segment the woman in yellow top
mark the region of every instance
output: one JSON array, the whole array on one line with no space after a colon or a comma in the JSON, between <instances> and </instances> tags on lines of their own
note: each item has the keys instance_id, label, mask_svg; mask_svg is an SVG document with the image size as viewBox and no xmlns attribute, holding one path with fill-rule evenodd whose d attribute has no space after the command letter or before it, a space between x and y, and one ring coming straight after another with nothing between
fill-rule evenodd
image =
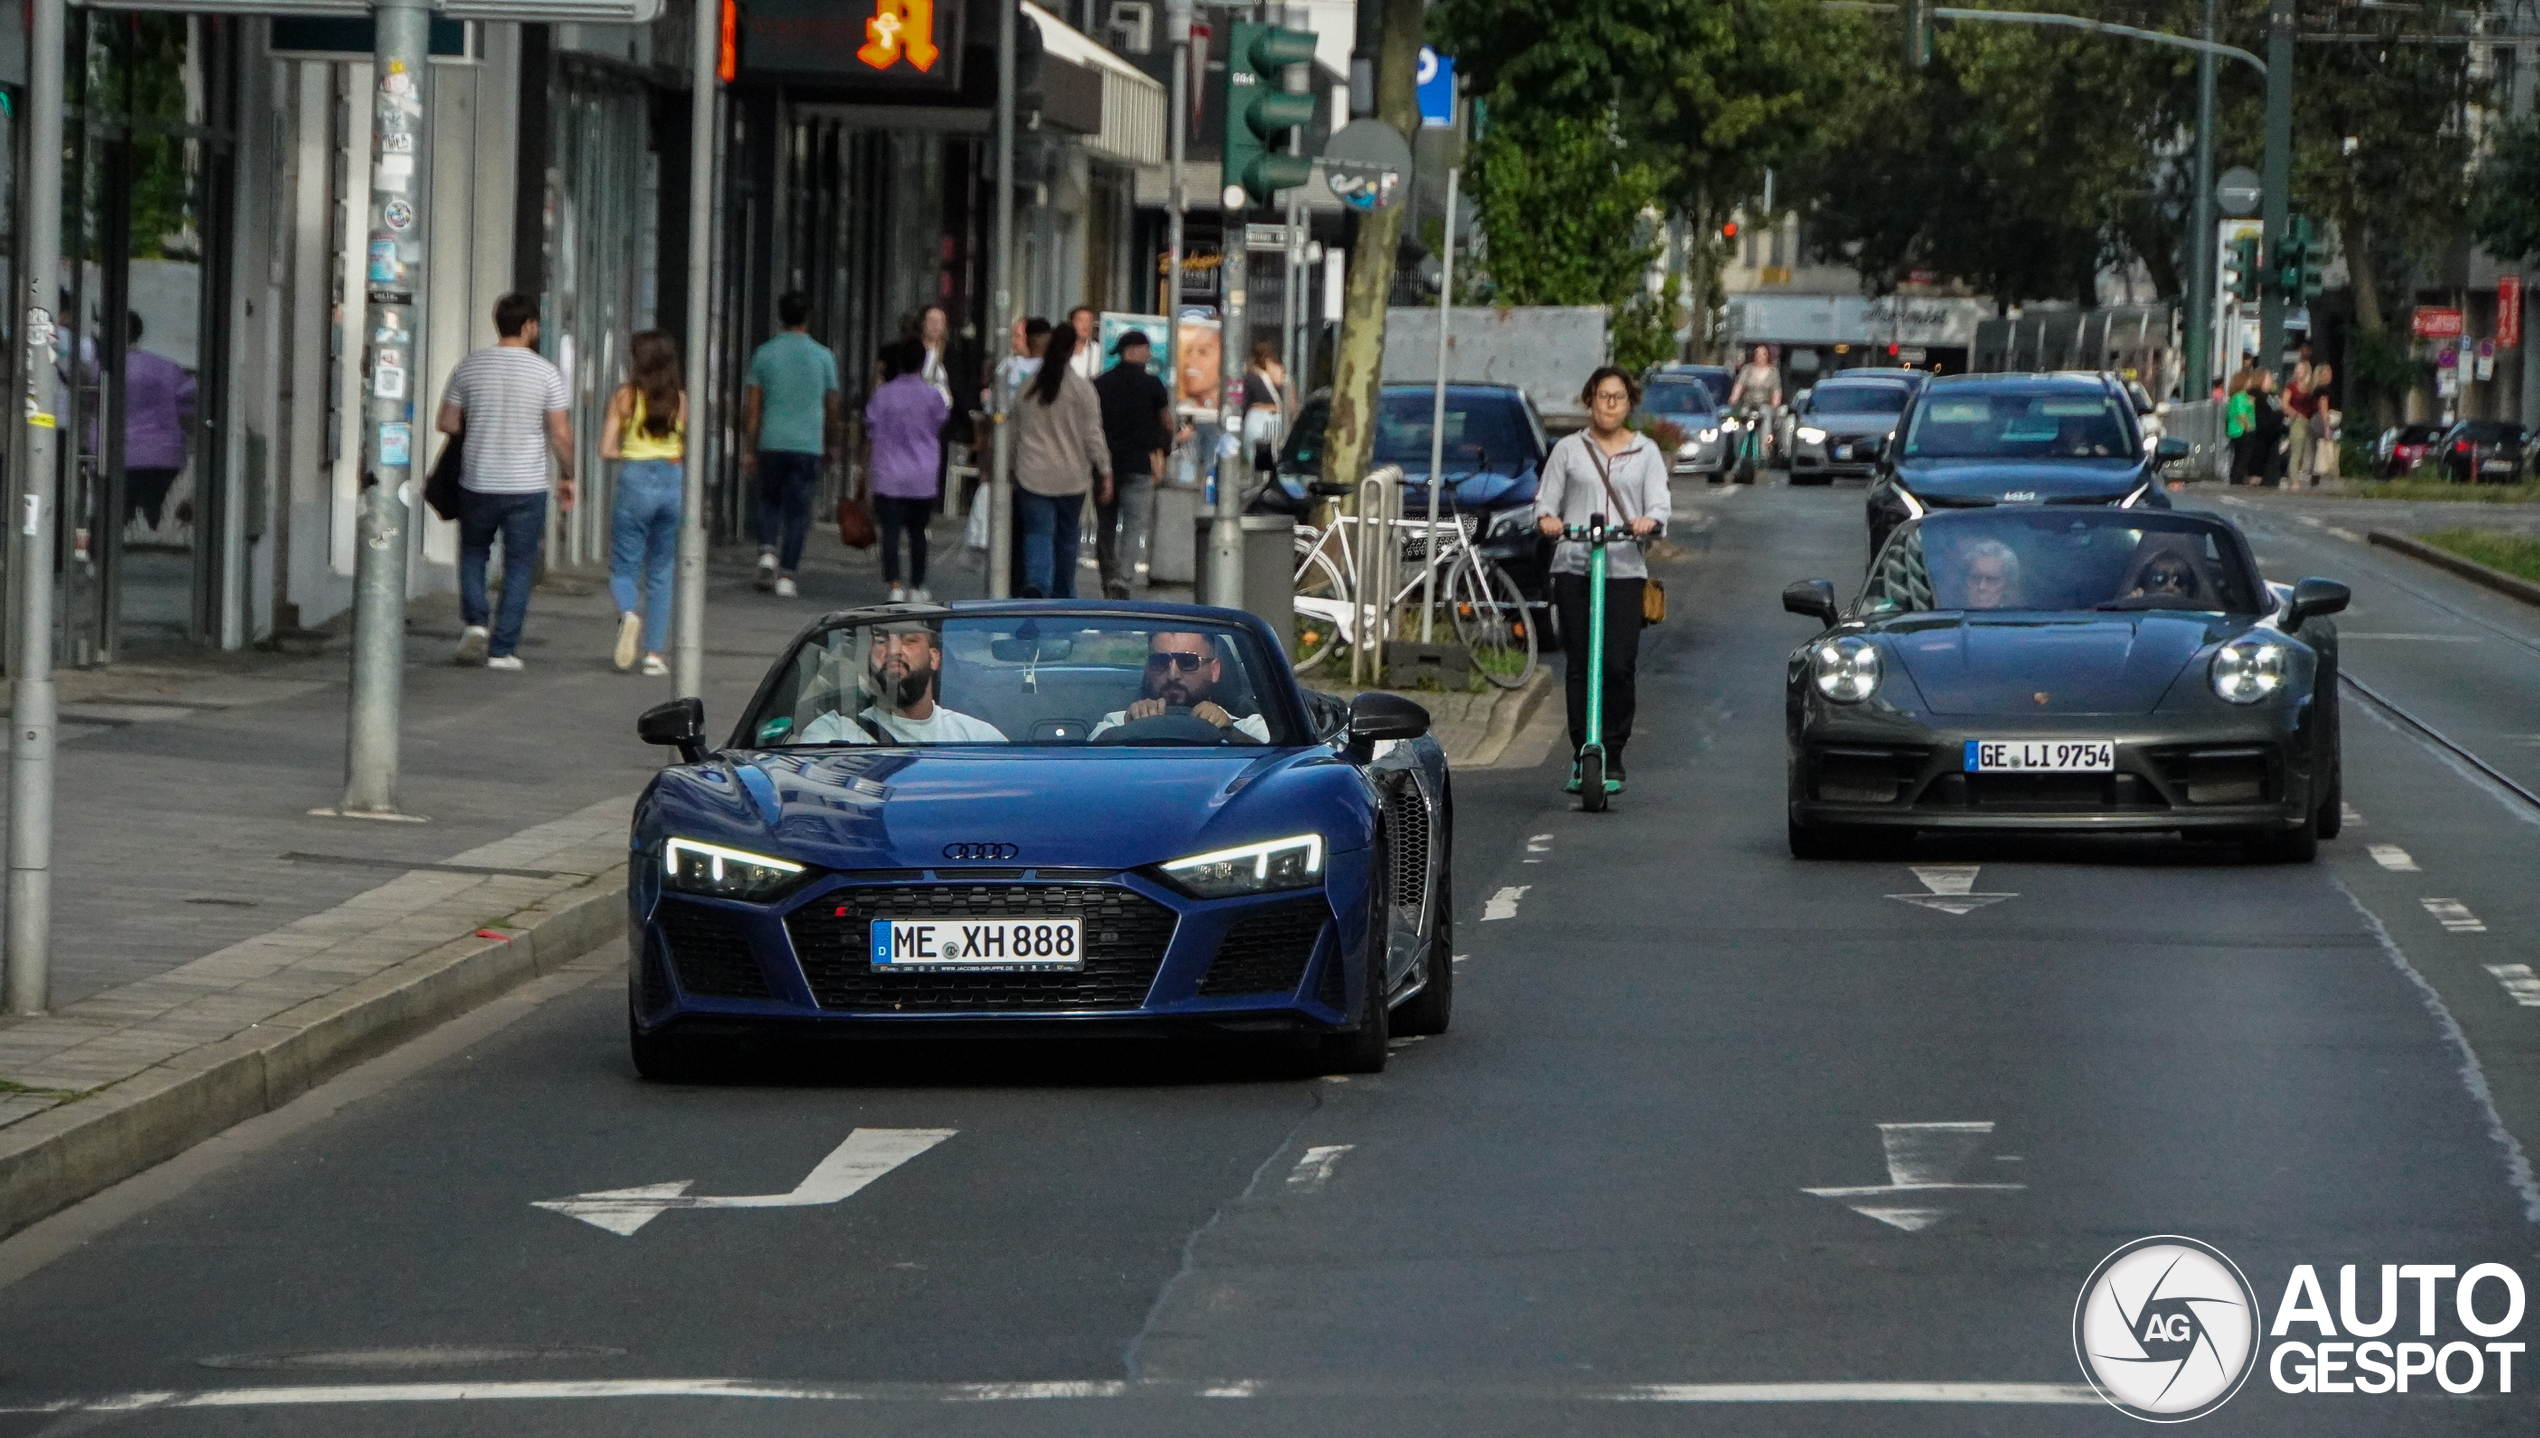
<instances>
[{"instance_id":1,"label":"woman in yellow top","mask_svg":"<svg viewBox=\"0 0 2540 1438\"><path fill-rule=\"evenodd\" d=\"M683 459L686 405L676 341L665 331L637 333L630 342L632 377L613 394L599 440L602 458L623 461L618 477L613 518L611 591L621 615L613 657L617 670L633 669L641 645L643 674L662 677L670 672L664 658L684 492Z\"/></svg>"}]
</instances>

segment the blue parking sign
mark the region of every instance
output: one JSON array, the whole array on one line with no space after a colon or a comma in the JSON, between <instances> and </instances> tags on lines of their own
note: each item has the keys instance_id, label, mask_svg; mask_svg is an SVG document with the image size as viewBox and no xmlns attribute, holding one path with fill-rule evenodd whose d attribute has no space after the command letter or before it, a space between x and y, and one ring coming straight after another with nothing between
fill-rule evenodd
<instances>
[{"instance_id":1,"label":"blue parking sign","mask_svg":"<svg viewBox=\"0 0 2540 1438\"><path fill-rule=\"evenodd\" d=\"M1432 48L1424 46L1420 52L1417 71L1417 99L1423 125L1445 127L1454 124L1454 63L1451 58L1441 56Z\"/></svg>"}]
</instances>

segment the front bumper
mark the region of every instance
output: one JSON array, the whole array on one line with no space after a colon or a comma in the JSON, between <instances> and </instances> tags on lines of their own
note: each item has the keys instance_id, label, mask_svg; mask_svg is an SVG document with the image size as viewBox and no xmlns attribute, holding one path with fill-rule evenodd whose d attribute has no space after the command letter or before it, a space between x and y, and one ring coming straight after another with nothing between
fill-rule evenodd
<instances>
[{"instance_id":1,"label":"front bumper","mask_svg":"<svg viewBox=\"0 0 2540 1438\"><path fill-rule=\"evenodd\" d=\"M1139 874L1048 870L911 870L827 875L770 904L754 904L657 891L652 882L630 889L630 999L635 1022L644 1032L782 1028L918 1035L1263 1031L1330 1032L1351 1026L1367 926L1338 917L1366 913L1366 853L1332 855L1324 888L1224 900L1192 900ZM871 918L1060 917L1083 919L1086 957L1077 971L918 973L873 968L867 927Z\"/></svg>"},{"instance_id":2,"label":"front bumper","mask_svg":"<svg viewBox=\"0 0 2540 1438\"><path fill-rule=\"evenodd\" d=\"M1799 439L1791 446L1789 468L1793 474L1824 475L1834 478L1869 478L1876 469L1876 460L1863 452L1876 436L1851 437L1830 435L1826 441L1813 443Z\"/></svg>"},{"instance_id":3,"label":"front bumper","mask_svg":"<svg viewBox=\"0 0 2540 1438\"><path fill-rule=\"evenodd\" d=\"M2289 830L2305 822L2318 800L2306 741L2257 717L2247 724L2190 726L2145 723L2159 716L2059 717L2051 721L1993 721L1901 731L1891 726L1826 726L1791 745L1789 813L1803 827L2253 834ZM2007 739L2114 738L2114 770L2104 774L1968 774L1964 754L1969 741Z\"/></svg>"}]
</instances>

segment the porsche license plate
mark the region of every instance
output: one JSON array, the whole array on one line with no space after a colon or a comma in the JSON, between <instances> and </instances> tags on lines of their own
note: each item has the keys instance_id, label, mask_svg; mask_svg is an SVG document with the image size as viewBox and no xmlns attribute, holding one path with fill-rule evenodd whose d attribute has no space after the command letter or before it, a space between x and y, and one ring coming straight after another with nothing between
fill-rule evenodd
<instances>
[{"instance_id":1,"label":"porsche license plate","mask_svg":"<svg viewBox=\"0 0 2540 1438\"><path fill-rule=\"evenodd\" d=\"M869 925L872 968L899 971L1040 972L1081 970L1084 960L1082 920L1075 918L1035 918L987 920L874 918Z\"/></svg>"},{"instance_id":2,"label":"porsche license plate","mask_svg":"<svg viewBox=\"0 0 2540 1438\"><path fill-rule=\"evenodd\" d=\"M2114 771L2114 743L2107 740L1968 740L1964 744L1963 771L1969 773L2024 772L2094 773Z\"/></svg>"}]
</instances>

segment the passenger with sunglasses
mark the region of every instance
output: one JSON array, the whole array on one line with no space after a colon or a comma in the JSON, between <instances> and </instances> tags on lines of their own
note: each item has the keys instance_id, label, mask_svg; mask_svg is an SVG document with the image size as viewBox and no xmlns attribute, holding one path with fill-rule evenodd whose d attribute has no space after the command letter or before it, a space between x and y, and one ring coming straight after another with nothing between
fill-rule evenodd
<instances>
[{"instance_id":1,"label":"passenger with sunglasses","mask_svg":"<svg viewBox=\"0 0 2540 1438\"><path fill-rule=\"evenodd\" d=\"M1271 734L1266 720L1259 713L1236 717L1212 697L1222 676L1221 661L1209 637L1201 633L1160 631L1151 636L1142 685L1143 695L1122 710L1109 713L1094 725L1087 737L1093 740L1108 730L1136 721L1162 716L1174 710L1187 710L1192 716L1255 743L1268 743Z\"/></svg>"}]
</instances>

